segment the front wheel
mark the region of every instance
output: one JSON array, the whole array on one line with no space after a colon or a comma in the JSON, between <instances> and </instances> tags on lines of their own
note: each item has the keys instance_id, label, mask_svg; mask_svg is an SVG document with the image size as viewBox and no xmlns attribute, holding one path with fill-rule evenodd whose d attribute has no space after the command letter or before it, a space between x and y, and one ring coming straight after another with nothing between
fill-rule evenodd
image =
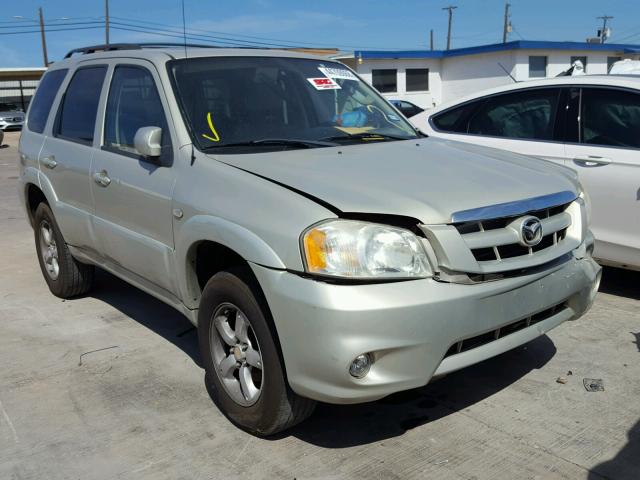
<instances>
[{"instance_id":1,"label":"front wheel","mask_svg":"<svg viewBox=\"0 0 640 480\"><path fill-rule=\"evenodd\" d=\"M201 354L205 368L207 388L213 400L220 409L234 424L255 435L268 436L288 428L302 421L312 413L315 402L297 395L288 387L277 346L267 319L269 314L268 308L248 268L220 272L213 276L205 286L200 304L198 322L198 332Z\"/></svg>"}]
</instances>

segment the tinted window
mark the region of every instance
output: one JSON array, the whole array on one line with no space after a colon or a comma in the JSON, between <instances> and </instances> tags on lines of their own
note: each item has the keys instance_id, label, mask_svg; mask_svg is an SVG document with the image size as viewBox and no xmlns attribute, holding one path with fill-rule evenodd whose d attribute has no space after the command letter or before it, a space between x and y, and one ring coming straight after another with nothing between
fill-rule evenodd
<instances>
[{"instance_id":1,"label":"tinted window","mask_svg":"<svg viewBox=\"0 0 640 480\"><path fill-rule=\"evenodd\" d=\"M415 91L429 91L429 84L428 80L429 70L427 69L406 69L406 89L408 92Z\"/></svg>"},{"instance_id":2,"label":"tinted window","mask_svg":"<svg viewBox=\"0 0 640 480\"><path fill-rule=\"evenodd\" d=\"M634 93L618 90L588 88L583 90L581 123L582 121L582 142L588 144L623 147L640 148L640 136L638 132L640 128L640 95Z\"/></svg>"},{"instance_id":3,"label":"tinted window","mask_svg":"<svg viewBox=\"0 0 640 480\"><path fill-rule=\"evenodd\" d=\"M152 126L163 128L162 143L167 156L171 153L169 132L162 104L152 76L148 70L137 67L123 67L115 68L112 80L106 110L104 142L105 147L132 154L137 155L134 145L134 137L139 128Z\"/></svg>"},{"instance_id":4,"label":"tinted window","mask_svg":"<svg viewBox=\"0 0 640 480\"><path fill-rule=\"evenodd\" d=\"M393 69L373 69L372 72L372 82L374 87L380 92L397 92L397 70Z\"/></svg>"},{"instance_id":5,"label":"tinted window","mask_svg":"<svg viewBox=\"0 0 640 480\"><path fill-rule=\"evenodd\" d=\"M529 77L532 78L546 77L547 60L547 56L529 56Z\"/></svg>"},{"instance_id":6,"label":"tinted window","mask_svg":"<svg viewBox=\"0 0 640 480\"><path fill-rule=\"evenodd\" d=\"M454 133L467 133L468 118L472 111L476 109L483 101L483 100L468 103L464 105L450 109L436 115L431 119L437 130Z\"/></svg>"},{"instance_id":7,"label":"tinted window","mask_svg":"<svg viewBox=\"0 0 640 480\"><path fill-rule=\"evenodd\" d=\"M470 119L467 132L473 134L513 138L547 140L552 140L559 93L558 89L543 89L505 94L489 98L481 108Z\"/></svg>"},{"instance_id":8,"label":"tinted window","mask_svg":"<svg viewBox=\"0 0 640 480\"><path fill-rule=\"evenodd\" d=\"M51 107L58 91L65 77L68 69L51 71L45 74L41 81L34 97L31 103L28 119L28 129L37 133L43 133Z\"/></svg>"},{"instance_id":9,"label":"tinted window","mask_svg":"<svg viewBox=\"0 0 640 480\"><path fill-rule=\"evenodd\" d=\"M97 112L103 82L106 72L106 67L91 67L78 70L74 75L66 91L59 113L56 132L61 137L87 144L92 144Z\"/></svg>"}]
</instances>

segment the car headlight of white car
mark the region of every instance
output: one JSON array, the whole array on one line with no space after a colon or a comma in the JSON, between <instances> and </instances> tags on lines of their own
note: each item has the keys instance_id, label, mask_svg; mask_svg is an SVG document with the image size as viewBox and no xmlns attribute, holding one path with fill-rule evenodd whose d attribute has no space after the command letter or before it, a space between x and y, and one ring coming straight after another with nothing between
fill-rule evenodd
<instances>
[{"instance_id":1,"label":"car headlight of white car","mask_svg":"<svg viewBox=\"0 0 640 480\"><path fill-rule=\"evenodd\" d=\"M432 274L426 253L420 239L412 232L405 229L374 223L351 220L331 220L314 225L304 232L301 239L301 245L306 271L312 274L353 279L395 279L426 278Z\"/></svg>"}]
</instances>

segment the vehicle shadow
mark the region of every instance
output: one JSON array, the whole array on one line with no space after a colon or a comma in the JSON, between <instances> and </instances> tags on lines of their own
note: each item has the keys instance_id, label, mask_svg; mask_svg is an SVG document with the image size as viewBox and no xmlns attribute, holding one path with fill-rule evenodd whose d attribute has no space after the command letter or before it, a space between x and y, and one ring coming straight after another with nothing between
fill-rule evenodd
<instances>
[{"instance_id":1,"label":"vehicle shadow","mask_svg":"<svg viewBox=\"0 0 640 480\"><path fill-rule=\"evenodd\" d=\"M628 442L612 459L597 465L589 471L588 480L602 480L603 478L621 480L638 480L640 473L640 420L628 431Z\"/></svg>"},{"instance_id":2,"label":"vehicle shadow","mask_svg":"<svg viewBox=\"0 0 640 480\"><path fill-rule=\"evenodd\" d=\"M605 266L603 269L603 273L601 282L599 292L605 293L613 295L626 297L631 299L640 300L640 272Z\"/></svg>"},{"instance_id":3,"label":"vehicle shadow","mask_svg":"<svg viewBox=\"0 0 640 480\"><path fill-rule=\"evenodd\" d=\"M556 354L556 349L549 337L543 336L523 346L476 365L436 380L421 388L395 394L378 401L357 405L339 405L319 404L311 418L282 436L292 435L311 444L327 448L343 448L372 443L400 435L411 429L437 420L464 409L489 397L511 385L531 371L542 367Z\"/></svg>"},{"instance_id":4,"label":"vehicle shadow","mask_svg":"<svg viewBox=\"0 0 640 480\"><path fill-rule=\"evenodd\" d=\"M185 352L193 360L195 364L202 368L196 330L186 317L179 312L148 294L132 286L104 270L96 269L95 282L90 295L110 305L128 317L134 320L165 339Z\"/></svg>"}]
</instances>

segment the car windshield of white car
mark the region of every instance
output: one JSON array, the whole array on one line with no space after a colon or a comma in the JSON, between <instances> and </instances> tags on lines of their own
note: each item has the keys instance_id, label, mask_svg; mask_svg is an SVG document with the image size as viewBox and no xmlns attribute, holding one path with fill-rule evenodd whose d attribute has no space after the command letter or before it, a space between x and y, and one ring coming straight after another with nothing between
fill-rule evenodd
<instances>
[{"instance_id":1,"label":"car windshield of white car","mask_svg":"<svg viewBox=\"0 0 640 480\"><path fill-rule=\"evenodd\" d=\"M371 142L416 139L419 133L403 118L371 87L343 65L334 62L297 58L239 56L196 58L171 61L168 67L183 116L197 147L203 150L218 150L222 153L323 147Z\"/></svg>"}]
</instances>

